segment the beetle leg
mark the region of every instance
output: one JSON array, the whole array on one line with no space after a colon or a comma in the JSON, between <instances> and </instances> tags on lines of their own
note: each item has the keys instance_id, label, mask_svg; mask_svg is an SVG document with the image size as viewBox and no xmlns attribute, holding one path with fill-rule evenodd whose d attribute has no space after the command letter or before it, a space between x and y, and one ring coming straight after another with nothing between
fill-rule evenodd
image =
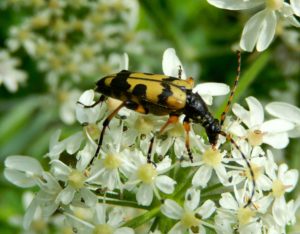
<instances>
[{"instance_id":1,"label":"beetle leg","mask_svg":"<svg viewBox=\"0 0 300 234\"><path fill-rule=\"evenodd\" d=\"M178 77L180 80L182 76L182 72L183 70L181 65L179 65L178 73Z\"/></svg>"},{"instance_id":2,"label":"beetle leg","mask_svg":"<svg viewBox=\"0 0 300 234\"><path fill-rule=\"evenodd\" d=\"M109 124L111 120L118 112L122 107L126 106L126 102L122 102L109 116L105 119L103 123L103 127L101 132L100 137L98 142L96 151L90 163L91 166L94 160L98 155L102 144L105 131Z\"/></svg>"},{"instance_id":3,"label":"beetle leg","mask_svg":"<svg viewBox=\"0 0 300 234\"><path fill-rule=\"evenodd\" d=\"M183 127L184 127L186 133L185 144L189 157L190 160L193 164L193 158L192 153L190 147L190 139L189 135L190 129L190 122L188 117L186 116L184 119L183 123Z\"/></svg>"},{"instance_id":4,"label":"beetle leg","mask_svg":"<svg viewBox=\"0 0 300 234\"><path fill-rule=\"evenodd\" d=\"M92 108L105 100L107 98L103 95L101 95L99 99L100 100L97 100L94 104L90 105L86 105L78 101L76 102L81 105L85 108Z\"/></svg>"},{"instance_id":5,"label":"beetle leg","mask_svg":"<svg viewBox=\"0 0 300 234\"><path fill-rule=\"evenodd\" d=\"M168 125L172 124L177 122L179 117L177 116L179 115L170 114L170 115L167 121L161 128L158 133L158 135L162 134L164 130L165 130ZM151 158L151 154L153 146L153 144L155 136L153 136L150 141L150 143L147 156L147 161L148 163L152 163Z\"/></svg>"}]
</instances>

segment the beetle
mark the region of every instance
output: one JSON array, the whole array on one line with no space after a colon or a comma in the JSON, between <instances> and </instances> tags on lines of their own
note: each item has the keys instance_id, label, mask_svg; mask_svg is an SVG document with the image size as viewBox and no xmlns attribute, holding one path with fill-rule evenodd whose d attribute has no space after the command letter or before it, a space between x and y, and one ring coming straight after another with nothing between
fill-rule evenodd
<instances>
[{"instance_id":1,"label":"beetle","mask_svg":"<svg viewBox=\"0 0 300 234\"><path fill-rule=\"evenodd\" d=\"M234 140L226 133L221 129L229 109L240 77L241 57L240 52L238 52L238 64L237 75L226 106L224 111L221 116L220 120L213 117L201 96L197 93L193 93L194 82L191 77L186 80L181 79L182 68L179 68L178 77L174 77L160 74L145 73L139 72L132 72L127 70L123 70L115 74L106 76L97 81L95 91L102 94L98 101L92 105L83 107L89 108L93 107L99 103L104 101L107 97L112 97L123 102L104 120L102 129L95 154L91 161L91 165L94 159L98 156L103 139L105 130L108 126L110 121L118 112L123 107L130 109L143 114L151 113L158 116L169 115L167 122L161 128L157 134L161 134L169 124L177 122L180 115L185 114L183 124L186 134L185 145L191 162L193 162L193 157L190 148L189 141L190 121L200 124L204 127L209 142L215 149L219 135L222 135L236 147L241 154L247 165L251 174L253 183L253 190L249 201L246 206L250 204L255 191L255 186L254 173L248 160ZM147 162L152 164L151 157L151 153L154 137L151 138L147 158Z\"/></svg>"}]
</instances>

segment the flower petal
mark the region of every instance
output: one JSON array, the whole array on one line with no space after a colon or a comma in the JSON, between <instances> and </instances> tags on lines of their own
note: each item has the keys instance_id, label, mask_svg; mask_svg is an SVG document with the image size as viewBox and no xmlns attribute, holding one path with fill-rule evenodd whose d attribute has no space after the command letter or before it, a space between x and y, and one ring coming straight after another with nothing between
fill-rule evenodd
<instances>
[{"instance_id":1,"label":"flower petal","mask_svg":"<svg viewBox=\"0 0 300 234\"><path fill-rule=\"evenodd\" d=\"M97 224L105 224L106 222L106 206L102 204L96 203L95 213L96 223Z\"/></svg>"},{"instance_id":2,"label":"flower petal","mask_svg":"<svg viewBox=\"0 0 300 234\"><path fill-rule=\"evenodd\" d=\"M98 199L96 195L92 192L86 188L82 188L80 191L80 195L82 196L82 200L83 199L85 204L90 207L94 207L95 204L97 204Z\"/></svg>"},{"instance_id":3,"label":"flower petal","mask_svg":"<svg viewBox=\"0 0 300 234\"><path fill-rule=\"evenodd\" d=\"M266 13L262 27L257 41L257 47L256 45L257 51L262 51L266 49L269 46L273 39L275 34L277 22L277 17L275 13L275 11L267 11Z\"/></svg>"},{"instance_id":4,"label":"flower petal","mask_svg":"<svg viewBox=\"0 0 300 234\"><path fill-rule=\"evenodd\" d=\"M185 195L185 197L184 208L190 211L191 211L195 210L198 206L200 202L200 190L193 188L189 188L191 189L188 189Z\"/></svg>"},{"instance_id":5,"label":"flower petal","mask_svg":"<svg viewBox=\"0 0 300 234\"><path fill-rule=\"evenodd\" d=\"M149 206L151 203L153 199L153 190L151 186L151 185L144 184L142 183L138 189L138 190L136 194L136 198L139 205Z\"/></svg>"},{"instance_id":6,"label":"flower petal","mask_svg":"<svg viewBox=\"0 0 300 234\"><path fill-rule=\"evenodd\" d=\"M215 204L214 202L210 200L206 200L202 206L198 209L197 208L197 213L201 215L202 219L206 219L208 218L215 212L216 208Z\"/></svg>"},{"instance_id":7,"label":"flower petal","mask_svg":"<svg viewBox=\"0 0 300 234\"><path fill-rule=\"evenodd\" d=\"M208 166L204 165L202 165L197 171L193 177L192 181L192 185L196 187L198 186L205 187L207 186L207 184L211 177L212 173L212 168Z\"/></svg>"},{"instance_id":8,"label":"flower petal","mask_svg":"<svg viewBox=\"0 0 300 234\"><path fill-rule=\"evenodd\" d=\"M54 160L49 163L51 163L51 167L53 171L53 172L56 176L65 178L66 177L71 173L72 169L70 168L65 164L59 160Z\"/></svg>"},{"instance_id":9,"label":"flower petal","mask_svg":"<svg viewBox=\"0 0 300 234\"><path fill-rule=\"evenodd\" d=\"M68 205L73 199L76 191L75 190L75 189L70 186L67 186L66 188L61 191L58 195L56 199L57 202L61 201L63 204Z\"/></svg>"},{"instance_id":10,"label":"flower petal","mask_svg":"<svg viewBox=\"0 0 300 234\"><path fill-rule=\"evenodd\" d=\"M186 229L188 229L180 223L182 222L179 222L175 224L168 233L169 234L181 234L186 233Z\"/></svg>"},{"instance_id":11,"label":"flower petal","mask_svg":"<svg viewBox=\"0 0 300 234\"><path fill-rule=\"evenodd\" d=\"M290 3L293 10L296 15L300 17L300 1L298 0L290 0Z\"/></svg>"},{"instance_id":12,"label":"flower petal","mask_svg":"<svg viewBox=\"0 0 300 234\"><path fill-rule=\"evenodd\" d=\"M217 165L219 166L214 167L216 173L220 182L223 184L228 183L228 176L226 172L225 166L221 164Z\"/></svg>"},{"instance_id":13,"label":"flower petal","mask_svg":"<svg viewBox=\"0 0 300 234\"><path fill-rule=\"evenodd\" d=\"M251 127L254 126L256 126L262 124L264 120L264 111L262 106L260 102L255 98L251 96L246 98L246 101L249 107L250 115L250 121Z\"/></svg>"},{"instance_id":14,"label":"flower petal","mask_svg":"<svg viewBox=\"0 0 300 234\"><path fill-rule=\"evenodd\" d=\"M171 194L174 190L174 186L175 188L176 181L165 175L161 175L161 176L156 177L155 184L158 188L158 189L164 193L169 194Z\"/></svg>"},{"instance_id":15,"label":"flower petal","mask_svg":"<svg viewBox=\"0 0 300 234\"><path fill-rule=\"evenodd\" d=\"M208 4L209 3L214 6L219 8L231 10L243 10L253 8L263 4L265 2L262 0L255 0L247 1L225 0L208 0Z\"/></svg>"},{"instance_id":16,"label":"flower petal","mask_svg":"<svg viewBox=\"0 0 300 234\"><path fill-rule=\"evenodd\" d=\"M163 55L162 68L163 71L165 75L174 77L178 77L180 67L182 70L181 79L186 79L186 77L185 72L181 63L176 54L175 49L171 48L167 48L169 49L166 49Z\"/></svg>"},{"instance_id":17,"label":"flower petal","mask_svg":"<svg viewBox=\"0 0 300 234\"><path fill-rule=\"evenodd\" d=\"M262 132L271 133L277 133L286 132L294 128L294 124L288 121L280 119L273 119L265 122L261 125L260 129Z\"/></svg>"},{"instance_id":18,"label":"flower petal","mask_svg":"<svg viewBox=\"0 0 300 234\"><path fill-rule=\"evenodd\" d=\"M283 226L287 225L286 224L286 213L285 211L287 208L286 202L284 196L279 197L281 198L276 198L273 204L272 208L272 212L274 219L278 225Z\"/></svg>"},{"instance_id":19,"label":"flower petal","mask_svg":"<svg viewBox=\"0 0 300 234\"><path fill-rule=\"evenodd\" d=\"M110 226L116 227L120 226L120 225L123 221L123 212L121 208L118 207L114 208L111 212L110 210L109 217L107 224L112 225Z\"/></svg>"},{"instance_id":20,"label":"flower petal","mask_svg":"<svg viewBox=\"0 0 300 234\"><path fill-rule=\"evenodd\" d=\"M117 229L112 233L117 234L134 234L134 230L128 227L122 227Z\"/></svg>"},{"instance_id":21,"label":"flower petal","mask_svg":"<svg viewBox=\"0 0 300 234\"><path fill-rule=\"evenodd\" d=\"M17 186L23 188L27 188L32 187L36 185L36 181L31 177L26 176L23 172L17 171L13 169L5 168L4 171L4 175L7 180Z\"/></svg>"},{"instance_id":22,"label":"flower petal","mask_svg":"<svg viewBox=\"0 0 300 234\"><path fill-rule=\"evenodd\" d=\"M285 184L286 188L285 191L287 192L291 192L295 187L297 183L299 175L299 173L296 169L292 169L288 171L284 174L283 178L280 178L284 181L281 181Z\"/></svg>"},{"instance_id":23,"label":"flower petal","mask_svg":"<svg viewBox=\"0 0 300 234\"><path fill-rule=\"evenodd\" d=\"M4 163L6 167L13 170L17 170L23 172L24 172L30 175L42 175L43 169L39 161L34 158L27 156L20 156L16 155L18 156L11 156L7 157Z\"/></svg>"},{"instance_id":24,"label":"flower petal","mask_svg":"<svg viewBox=\"0 0 300 234\"><path fill-rule=\"evenodd\" d=\"M201 95L220 96L228 94L230 90L229 86L225 84L221 83L211 82L206 82L208 83L204 83L196 85L197 86L193 88L193 93L197 93Z\"/></svg>"},{"instance_id":25,"label":"flower petal","mask_svg":"<svg viewBox=\"0 0 300 234\"><path fill-rule=\"evenodd\" d=\"M265 15L266 14L265 11L261 11L257 13L249 19L244 27L242 34L242 37L240 42L240 46L243 50L251 52L252 51L253 51L255 45L258 39L260 33L263 26Z\"/></svg>"},{"instance_id":26,"label":"flower petal","mask_svg":"<svg viewBox=\"0 0 300 234\"><path fill-rule=\"evenodd\" d=\"M241 120L242 120L244 124L245 123L248 128L249 128L253 127L251 125L249 112L243 107L240 105L236 103L235 103L232 108L232 112Z\"/></svg>"},{"instance_id":27,"label":"flower petal","mask_svg":"<svg viewBox=\"0 0 300 234\"><path fill-rule=\"evenodd\" d=\"M29 206L27 207L26 212L24 216L23 222L23 226L26 230L27 229L29 228L31 223L33 219L35 214L38 207L38 199L36 199L34 198L31 202Z\"/></svg>"},{"instance_id":28,"label":"flower petal","mask_svg":"<svg viewBox=\"0 0 300 234\"><path fill-rule=\"evenodd\" d=\"M178 220L182 218L181 217L183 213L184 212L182 207L180 206L174 201L170 199L166 199L161 207L161 212L166 216L172 219Z\"/></svg>"},{"instance_id":29,"label":"flower petal","mask_svg":"<svg viewBox=\"0 0 300 234\"><path fill-rule=\"evenodd\" d=\"M276 117L282 119L296 123L300 124L300 108L290 104L282 102L273 102L266 105L265 109L266 107L267 112Z\"/></svg>"},{"instance_id":30,"label":"flower petal","mask_svg":"<svg viewBox=\"0 0 300 234\"><path fill-rule=\"evenodd\" d=\"M286 133L277 133L275 134L267 134L263 136L263 142L272 146L273 148L278 149L282 149L286 147L288 145L289 141L288 134Z\"/></svg>"},{"instance_id":31,"label":"flower petal","mask_svg":"<svg viewBox=\"0 0 300 234\"><path fill-rule=\"evenodd\" d=\"M238 208L238 204L232 195L228 192L226 193L224 193L220 196L222 196L220 200L219 199L219 203L223 208L231 210L237 210Z\"/></svg>"}]
</instances>

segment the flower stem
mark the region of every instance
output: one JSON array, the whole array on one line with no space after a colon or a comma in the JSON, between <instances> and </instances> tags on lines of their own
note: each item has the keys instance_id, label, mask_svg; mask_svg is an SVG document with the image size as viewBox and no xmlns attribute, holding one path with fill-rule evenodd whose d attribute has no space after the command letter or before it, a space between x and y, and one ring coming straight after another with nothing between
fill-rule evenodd
<instances>
[{"instance_id":1,"label":"flower stem","mask_svg":"<svg viewBox=\"0 0 300 234\"><path fill-rule=\"evenodd\" d=\"M148 222L149 221L158 214L160 210L160 206L158 206L148 211L143 214L138 216L131 220L127 222L122 226L127 227L135 228L142 225L143 224Z\"/></svg>"}]
</instances>

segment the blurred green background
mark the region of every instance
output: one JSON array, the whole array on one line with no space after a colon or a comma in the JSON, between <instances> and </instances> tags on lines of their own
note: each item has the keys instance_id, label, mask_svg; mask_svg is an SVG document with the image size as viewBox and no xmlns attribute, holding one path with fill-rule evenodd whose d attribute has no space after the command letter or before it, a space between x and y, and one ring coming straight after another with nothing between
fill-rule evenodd
<instances>
[{"instance_id":1,"label":"blurred green background","mask_svg":"<svg viewBox=\"0 0 300 234\"><path fill-rule=\"evenodd\" d=\"M192 76L199 82L213 81L226 83L231 86L235 77L237 65L237 59L234 51L237 47L243 27L253 12L228 11L216 8L203 1L192 0L183 2L179 0L168 1L158 0L122 1L48 0L2 0L0 4L0 50L9 51L10 56L19 61L18 70L27 74L27 79L20 84L17 91L11 92L3 83L0 87L0 143L1 171L3 171L3 162L8 155L28 155L39 159L47 169L47 160L42 157L47 153L50 135L58 129L62 129L63 138L82 128L74 119L74 109L76 101L82 91L94 87L95 82L101 77L119 69L124 53L129 54L129 70L162 73L161 64L163 51L172 46L183 63L188 76ZM251 95L256 97L264 104L274 101L285 101L300 107L300 68L299 64L300 54L300 41L297 46L290 44L279 25L276 39L268 49L261 53L242 53L242 76L235 100L244 105L244 98ZM0 210L0 221L1 233L15 233L19 231L18 227L11 224L11 218L23 214L22 195L25 191L12 185L6 181L1 173ZM292 168L300 169L300 146L297 139L293 139L287 149L276 153L277 162L286 162ZM218 99L212 110L216 115L220 114L224 105L225 98ZM299 186L293 193L288 194L289 198L295 197L299 192ZM0 71L6 68L0 63ZM30 51L33 44L34 52Z\"/></svg>"}]
</instances>

